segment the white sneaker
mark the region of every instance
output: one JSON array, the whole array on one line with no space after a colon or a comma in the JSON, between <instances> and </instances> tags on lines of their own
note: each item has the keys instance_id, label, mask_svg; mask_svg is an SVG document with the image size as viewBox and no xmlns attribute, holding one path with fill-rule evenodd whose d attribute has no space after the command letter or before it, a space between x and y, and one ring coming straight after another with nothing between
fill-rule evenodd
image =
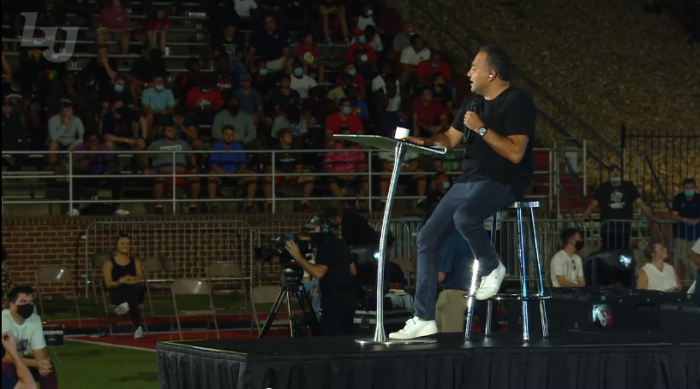
<instances>
[{"instance_id":1,"label":"white sneaker","mask_svg":"<svg viewBox=\"0 0 700 389\"><path fill-rule=\"evenodd\" d=\"M406 321L405 327L397 332L388 334L390 339L401 340L408 340L431 335L437 334L438 332L435 320L426 321L420 320L417 316Z\"/></svg>"},{"instance_id":2,"label":"white sneaker","mask_svg":"<svg viewBox=\"0 0 700 389\"><path fill-rule=\"evenodd\" d=\"M483 277L482 278L481 283L474 297L478 300L486 300L491 298L497 294L504 279L506 272L505 268L499 260L499 266L488 275Z\"/></svg>"},{"instance_id":3,"label":"white sneaker","mask_svg":"<svg viewBox=\"0 0 700 389\"><path fill-rule=\"evenodd\" d=\"M134 332L134 339L140 339L144 337L144 333L142 327L138 327Z\"/></svg>"},{"instance_id":4,"label":"white sneaker","mask_svg":"<svg viewBox=\"0 0 700 389\"><path fill-rule=\"evenodd\" d=\"M67 212L67 216L73 217L80 216L80 211L78 209L74 208L71 211Z\"/></svg>"},{"instance_id":5,"label":"white sneaker","mask_svg":"<svg viewBox=\"0 0 700 389\"><path fill-rule=\"evenodd\" d=\"M126 216L130 214L130 212L122 209L120 208L121 209L117 209L114 214L118 216Z\"/></svg>"},{"instance_id":6,"label":"white sneaker","mask_svg":"<svg viewBox=\"0 0 700 389\"><path fill-rule=\"evenodd\" d=\"M114 309L115 313L120 316L127 314L129 311L129 307L128 303L123 303L121 304Z\"/></svg>"}]
</instances>

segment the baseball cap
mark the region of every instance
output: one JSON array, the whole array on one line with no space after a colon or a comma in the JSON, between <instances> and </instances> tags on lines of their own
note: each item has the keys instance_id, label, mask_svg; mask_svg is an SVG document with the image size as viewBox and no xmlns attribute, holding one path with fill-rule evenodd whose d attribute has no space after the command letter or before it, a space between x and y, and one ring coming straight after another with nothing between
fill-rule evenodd
<instances>
[{"instance_id":1,"label":"baseball cap","mask_svg":"<svg viewBox=\"0 0 700 389\"><path fill-rule=\"evenodd\" d=\"M240 76L240 82L251 82L252 80L252 78L250 74L245 74Z\"/></svg>"},{"instance_id":2,"label":"baseball cap","mask_svg":"<svg viewBox=\"0 0 700 389\"><path fill-rule=\"evenodd\" d=\"M614 163L610 165L609 164L608 171L612 171L616 169L621 170L621 167L617 164Z\"/></svg>"},{"instance_id":3,"label":"baseball cap","mask_svg":"<svg viewBox=\"0 0 700 389\"><path fill-rule=\"evenodd\" d=\"M316 216L303 227L307 230L312 230L320 226L322 232L332 232L333 224L328 218L320 216Z\"/></svg>"}]
</instances>

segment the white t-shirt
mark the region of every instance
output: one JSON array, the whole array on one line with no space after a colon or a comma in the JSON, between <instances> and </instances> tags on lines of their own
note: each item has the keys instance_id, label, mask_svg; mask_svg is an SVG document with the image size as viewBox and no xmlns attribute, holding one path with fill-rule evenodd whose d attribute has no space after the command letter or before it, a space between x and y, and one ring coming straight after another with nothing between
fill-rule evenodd
<instances>
[{"instance_id":1,"label":"white t-shirt","mask_svg":"<svg viewBox=\"0 0 700 389\"><path fill-rule=\"evenodd\" d=\"M416 66L422 61L429 59L431 55L431 51L426 46L418 53L416 53L412 46L404 48L401 54L400 63L405 64Z\"/></svg>"},{"instance_id":2,"label":"white t-shirt","mask_svg":"<svg viewBox=\"0 0 700 389\"><path fill-rule=\"evenodd\" d=\"M317 86L317 82L312 78L307 75L303 75L300 79L295 76L292 76L290 86L291 88L299 93L301 99L306 99L309 95L309 90Z\"/></svg>"},{"instance_id":3,"label":"white t-shirt","mask_svg":"<svg viewBox=\"0 0 700 389\"><path fill-rule=\"evenodd\" d=\"M569 256L563 249L553 256L550 266L551 268L551 279L553 287L561 287L557 279L557 276L564 276L567 281L578 284L579 277L583 277L583 272L582 261L579 255L573 254L573 256Z\"/></svg>"},{"instance_id":4,"label":"white t-shirt","mask_svg":"<svg viewBox=\"0 0 700 389\"><path fill-rule=\"evenodd\" d=\"M691 247L691 251L697 254L700 254L700 237L694 244L692 248Z\"/></svg>"},{"instance_id":5,"label":"white t-shirt","mask_svg":"<svg viewBox=\"0 0 700 389\"><path fill-rule=\"evenodd\" d=\"M366 18L360 15L358 21L357 25L357 29L362 30L363 30L369 25L376 26L375 22L371 16Z\"/></svg>"},{"instance_id":6,"label":"white t-shirt","mask_svg":"<svg viewBox=\"0 0 700 389\"><path fill-rule=\"evenodd\" d=\"M646 273L648 280L648 290L663 291L678 287L676 274L674 268L670 265L666 263L663 264L663 272L660 272L652 263L648 263L641 269Z\"/></svg>"},{"instance_id":7,"label":"white t-shirt","mask_svg":"<svg viewBox=\"0 0 700 389\"><path fill-rule=\"evenodd\" d=\"M46 348L46 345L43 333L43 327L41 319L37 314L33 314L23 325L18 325L8 308L2 311L2 333L9 332L17 339L17 346L19 355L31 355L34 351Z\"/></svg>"},{"instance_id":8,"label":"white t-shirt","mask_svg":"<svg viewBox=\"0 0 700 389\"><path fill-rule=\"evenodd\" d=\"M241 17L250 17L251 15L250 11L259 8L254 0L233 0L236 13Z\"/></svg>"},{"instance_id":9,"label":"white t-shirt","mask_svg":"<svg viewBox=\"0 0 700 389\"><path fill-rule=\"evenodd\" d=\"M401 104L400 85L399 80L396 80L396 88L397 92L395 96L389 100L386 111L389 112L395 112L399 110ZM372 80L372 91L375 92L381 89L386 93L386 85L385 81L381 75L379 75Z\"/></svg>"}]
</instances>

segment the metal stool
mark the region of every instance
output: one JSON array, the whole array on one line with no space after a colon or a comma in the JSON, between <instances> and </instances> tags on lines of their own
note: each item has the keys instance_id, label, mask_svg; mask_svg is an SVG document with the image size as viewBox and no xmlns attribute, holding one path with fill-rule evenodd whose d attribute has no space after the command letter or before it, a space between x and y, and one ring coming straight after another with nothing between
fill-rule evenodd
<instances>
[{"instance_id":1,"label":"metal stool","mask_svg":"<svg viewBox=\"0 0 700 389\"><path fill-rule=\"evenodd\" d=\"M523 341L530 341L528 301L539 301L543 338L549 337L548 324L546 313L545 300L552 297L545 294L543 275L540 254L537 237L534 213L534 209L540 206L540 202L517 202L507 208L516 210L518 226L518 250L520 261L521 284L522 290L519 294L499 294L487 301L487 314L485 333L486 337L491 337L491 324L493 309L493 301L518 300L522 302L523 326ZM527 269L525 255L524 233L522 209L529 209L531 218L535 253L537 261L538 277L539 284L538 293L530 294L527 288ZM472 277L469 294L464 296L467 300L467 326L465 330L465 341L470 340L474 301L476 290L476 283L478 276L478 262L475 261L472 273ZM491 240L492 245L495 245L496 229L498 218L498 213L493 218Z\"/></svg>"}]
</instances>

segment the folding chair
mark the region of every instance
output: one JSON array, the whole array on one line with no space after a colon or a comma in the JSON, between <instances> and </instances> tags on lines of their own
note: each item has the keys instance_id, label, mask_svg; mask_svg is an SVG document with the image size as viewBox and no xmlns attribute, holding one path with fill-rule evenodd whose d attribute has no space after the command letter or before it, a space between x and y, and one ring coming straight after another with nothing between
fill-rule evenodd
<instances>
[{"instance_id":1,"label":"folding chair","mask_svg":"<svg viewBox=\"0 0 700 389\"><path fill-rule=\"evenodd\" d=\"M220 339L218 325L216 318L216 310L214 306L209 285L204 281L193 279L178 279L173 282L171 289L173 301L174 317L177 322L178 329L180 336L180 340L184 340L180 320L180 316L196 316L207 315L207 339L209 338L210 326L210 319L214 321L217 339ZM209 305L208 309L202 310L180 310L177 303L177 296L196 296L208 296ZM171 317L171 323L170 340L172 340L173 330L173 317Z\"/></svg>"},{"instance_id":2,"label":"folding chair","mask_svg":"<svg viewBox=\"0 0 700 389\"><path fill-rule=\"evenodd\" d=\"M247 284L242 272L237 264L230 262L215 262L208 265L206 269L207 281L210 287L212 295L220 295L233 294L237 293L241 295L243 303L243 308L247 310ZM224 284L228 283L232 284L230 289L223 287L217 287L213 284L219 282Z\"/></svg>"},{"instance_id":3,"label":"folding chair","mask_svg":"<svg viewBox=\"0 0 700 389\"><path fill-rule=\"evenodd\" d=\"M105 262L109 261L113 254L106 252L97 252L92 255L90 263L91 263L90 270L90 281L92 285L96 306L100 303L98 295L98 285L102 277L102 268Z\"/></svg>"},{"instance_id":4,"label":"folding chair","mask_svg":"<svg viewBox=\"0 0 700 389\"><path fill-rule=\"evenodd\" d=\"M38 299L40 311L42 318L46 317L44 312L42 292L41 288L42 284L59 282L70 283L72 290L72 295L63 295L66 300L74 300L79 325L82 329L82 325L78 301L78 296L76 292L73 276L70 270L62 266L49 266L40 268L35 272Z\"/></svg>"},{"instance_id":5,"label":"folding chair","mask_svg":"<svg viewBox=\"0 0 700 389\"><path fill-rule=\"evenodd\" d=\"M169 288L162 285L159 286L151 285L155 282L164 282L162 281L154 281L153 273L175 272L176 268L174 261L166 257L153 256L155 257L148 257L142 262L143 266L144 281L147 291L146 296L148 300L150 311L152 316L156 316L153 308L152 295L152 290L159 291L167 291Z\"/></svg>"},{"instance_id":6,"label":"folding chair","mask_svg":"<svg viewBox=\"0 0 700 389\"><path fill-rule=\"evenodd\" d=\"M257 329L259 335L261 331L261 324L258 318L258 313L255 305L266 304L274 304L281 290L280 286L258 286L253 289L251 293L252 317L249 337L253 337L253 324ZM289 319L278 319L273 322L271 327L289 327ZM267 320L266 316L265 320Z\"/></svg>"}]
</instances>

